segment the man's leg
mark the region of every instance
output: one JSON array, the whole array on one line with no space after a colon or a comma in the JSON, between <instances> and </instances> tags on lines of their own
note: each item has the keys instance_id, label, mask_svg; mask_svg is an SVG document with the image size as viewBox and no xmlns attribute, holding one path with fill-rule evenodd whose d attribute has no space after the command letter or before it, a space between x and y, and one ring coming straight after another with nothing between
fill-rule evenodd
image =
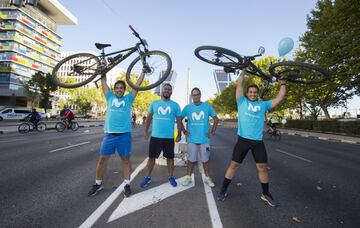
<instances>
[{"instance_id":1,"label":"man's leg","mask_svg":"<svg viewBox=\"0 0 360 228\"><path fill-rule=\"evenodd\" d=\"M174 168L174 159L167 159L167 165L169 177L172 177L173 176Z\"/></svg>"},{"instance_id":2,"label":"man's leg","mask_svg":"<svg viewBox=\"0 0 360 228\"><path fill-rule=\"evenodd\" d=\"M123 172L124 180L128 180L130 181L131 165L130 157L121 157L121 158L123 165Z\"/></svg>"},{"instance_id":3,"label":"man's leg","mask_svg":"<svg viewBox=\"0 0 360 228\"><path fill-rule=\"evenodd\" d=\"M149 156L147 164L147 176L150 177L152 173L153 167L154 169L155 162L155 158L150 158Z\"/></svg>"},{"instance_id":4,"label":"man's leg","mask_svg":"<svg viewBox=\"0 0 360 228\"><path fill-rule=\"evenodd\" d=\"M109 159L110 159L110 156L103 156L101 155L98 161L96 169L96 181L100 180L101 182L103 179L104 175L107 168L107 164Z\"/></svg>"}]
</instances>

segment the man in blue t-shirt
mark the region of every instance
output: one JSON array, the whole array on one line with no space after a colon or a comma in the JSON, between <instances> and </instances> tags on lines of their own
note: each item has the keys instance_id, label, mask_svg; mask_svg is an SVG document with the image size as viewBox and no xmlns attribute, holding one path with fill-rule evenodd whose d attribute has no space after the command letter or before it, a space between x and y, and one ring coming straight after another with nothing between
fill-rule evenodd
<instances>
[{"instance_id":1,"label":"man in blue t-shirt","mask_svg":"<svg viewBox=\"0 0 360 228\"><path fill-rule=\"evenodd\" d=\"M199 161L200 160L203 164L204 171L205 175L205 182L211 187L216 186L209 175L209 169L208 164L210 153L210 142L209 138L214 135L218 124L219 120L215 111L209 103L205 102L201 102L201 92L199 88L196 87L191 90L191 95L193 103L186 105L183 110L181 114L182 118L187 118L187 130L184 130L184 134L185 134L188 140L187 159L188 157L187 169L187 173L182 184L184 186L188 186L191 182L191 177L193 170L194 163L198 161L198 157L200 157ZM209 131L209 117L212 117L214 121L211 131Z\"/></svg>"},{"instance_id":2,"label":"man in blue t-shirt","mask_svg":"<svg viewBox=\"0 0 360 228\"><path fill-rule=\"evenodd\" d=\"M178 104L170 99L172 92L172 86L167 83L163 85L162 90L161 99L153 101L149 107L144 130L144 135L147 140L149 137L149 127L152 120L152 130L149 147L149 158L147 164L147 174L141 182L139 186L143 187L147 186L151 181L151 174L155 163L155 159L159 157L162 150L163 152L163 156L167 159L168 173L169 174L168 181L174 188L178 184L173 176L174 166L174 125L176 121L179 134L176 139L178 143L181 139L181 110Z\"/></svg>"},{"instance_id":3,"label":"man in blue t-shirt","mask_svg":"<svg viewBox=\"0 0 360 228\"><path fill-rule=\"evenodd\" d=\"M267 155L264 143L263 142L263 134L265 112L275 107L284 99L286 92L286 81L282 80L279 80L280 87L278 95L273 100L263 101L258 100L259 90L258 86L254 85L249 85L246 90L246 97L243 93L243 84L245 69L243 69L240 74L237 80L236 94L236 98L238 110L238 140L234 148L231 163L226 172L222 188L217 199L220 201L224 201L227 195L227 189L236 170L242 162L249 150L251 150L255 161L258 172L258 177L262 187L262 192L261 199L267 202L271 206L277 206L278 204L269 191L269 180L267 170Z\"/></svg>"},{"instance_id":4,"label":"man in blue t-shirt","mask_svg":"<svg viewBox=\"0 0 360 228\"><path fill-rule=\"evenodd\" d=\"M102 89L106 99L107 107L104 129L104 135L100 150L100 157L97 164L96 171L96 179L94 184L88 194L88 196L92 196L103 189L103 179L110 156L114 154L116 150L121 158L124 168L123 167L124 183L124 193L125 197L129 197L131 195L130 182L131 162L130 164L131 146L131 111L133 102L137 94L137 91L133 89L132 91L125 95L126 85L124 81L120 80L115 82L114 87L114 94L110 89L106 81L106 74L101 79ZM137 85L140 85L145 75L141 74L138 79Z\"/></svg>"}]
</instances>

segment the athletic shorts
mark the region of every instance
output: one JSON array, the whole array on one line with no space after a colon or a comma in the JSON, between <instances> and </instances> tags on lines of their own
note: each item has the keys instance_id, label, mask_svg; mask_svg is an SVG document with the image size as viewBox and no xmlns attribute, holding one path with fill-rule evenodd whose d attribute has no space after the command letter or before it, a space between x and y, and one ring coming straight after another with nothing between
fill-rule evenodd
<instances>
[{"instance_id":1,"label":"athletic shorts","mask_svg":"<svg viewBox=\"0 0 360 228\"><path fill-rule=\"evenodd\" d=\"M248 139L238 136L238 140L233 150L232 160L236 162L241 163L246 156L249 150L251 150L255 161L257 163L267 163L267 155L265 147L263 141L252 140Z\"/></svg>"},{"instance_id":2,"label":"athletic shorts","mask_svg":"<svg viewBox=\"0 0 360 228\"><path fill-rule=\"evenodd\" d=\"M130 131L125 133L106 133L101 144L100 153L100 154L104 156L108 156L114 154L116 149L120 157L129 157L131 154L131 135Z\"/></svg>"},{"instance_id":3,"label":"athletic shorts","mask_svg":"<svg viewBox=\"0 0 360 228\"><path fill-rule=\"evenodd\" d=\"M187 157L190 162L193 162L200 161L204 163L208 161L210 156L210 148L209 144L200 144L188 143L187 147L188 151L187 149L188 154Z\"/></svg>"},{"instance_id":4,"label":"athletic shorts","mask_svg":"<svg viewBox=\"0 0 360 228\"><path fill-rule=\"evenodd\" d=\"M168 159L173 159L174 157L174 139L172 138L161 138L151 137L150 141L149 150L149 158L158 158L161 153L161 151L163 152L163 156L167 158Z\"/></svg>"}]
</instances>

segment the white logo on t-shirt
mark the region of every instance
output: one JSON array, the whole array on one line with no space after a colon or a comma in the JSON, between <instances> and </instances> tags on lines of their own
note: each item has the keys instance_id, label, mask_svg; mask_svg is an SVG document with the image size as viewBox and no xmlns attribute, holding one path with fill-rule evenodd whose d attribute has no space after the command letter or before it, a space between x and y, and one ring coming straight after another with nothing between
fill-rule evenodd
<instances>
[{"instance_id":1,"label":"white logo on t-shirt","mask_svg":"<svg viewBox=\"0 0 360 228\"><path fill-rule=\"evenodd\" d=\"M206 118L205 117L205 115L203 111L199 111L201 112L198 114L195 112L192 113L192 120L198 120Z\"/></svg>"},{"instance_id":2,"label":"white logo on t-shirt","mask_svg":"<svg viewBox=\"0 0 360 228\"><path fill-rule=\"evenodd\" d=\"M118 108L121 106L125 107L123 106L125 106L125 102L123 99L120 103L118 100L119 99L113 98L111 105L114 106L116 106Z\"/></svg>"},{"instance_id":3,"label":"white logo on t-shirt","mask_svg":"<svg viewBox=\"0 0 360 228\"><path fill-rule=\"evenodd\" d=\"M254 106L250 103L249 102L248 110L252 110L253 112L257 112L261 110L261 106Z\"/></svg>"},{"instance_id":4,"label":"white logo on t-shirt","mask_svg":"<svg viewBox=\"0 0 360 228\"><path fill-rule=\"evenodd\" d=\"M168 106L164 109L160 106L158 109L158 114L161 115L159 114L166 115L167 113L171 114L171 108L172 107Z\"/></svg>"}]
</instances>

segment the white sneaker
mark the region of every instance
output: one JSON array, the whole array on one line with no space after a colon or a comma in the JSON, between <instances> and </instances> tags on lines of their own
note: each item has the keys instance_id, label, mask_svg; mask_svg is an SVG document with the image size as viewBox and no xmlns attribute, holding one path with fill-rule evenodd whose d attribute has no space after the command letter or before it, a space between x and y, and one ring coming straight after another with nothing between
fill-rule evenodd
<instances>
[{"instance_id":1,"label":"white sneaker","mask_svg":"<svg viewBox=\"0 0 360 228\"><path fill-rule=\"evenodd\" d=\"M205 178L205 182L207 183L209 187L214 187L215 185L210 176L206 176Z\"/></svg>"},{"instance_id":2,"label":"white sneaker","mask_svg":"<svg viewBox=\"0 0 360 228\"><path fill-rule=\"evenodd\" d=\"M183 186L187 186L188 185L192 182L191 177L192 176L186 175L183 182L182 183Z\"/></svg>"}]
</instances>

